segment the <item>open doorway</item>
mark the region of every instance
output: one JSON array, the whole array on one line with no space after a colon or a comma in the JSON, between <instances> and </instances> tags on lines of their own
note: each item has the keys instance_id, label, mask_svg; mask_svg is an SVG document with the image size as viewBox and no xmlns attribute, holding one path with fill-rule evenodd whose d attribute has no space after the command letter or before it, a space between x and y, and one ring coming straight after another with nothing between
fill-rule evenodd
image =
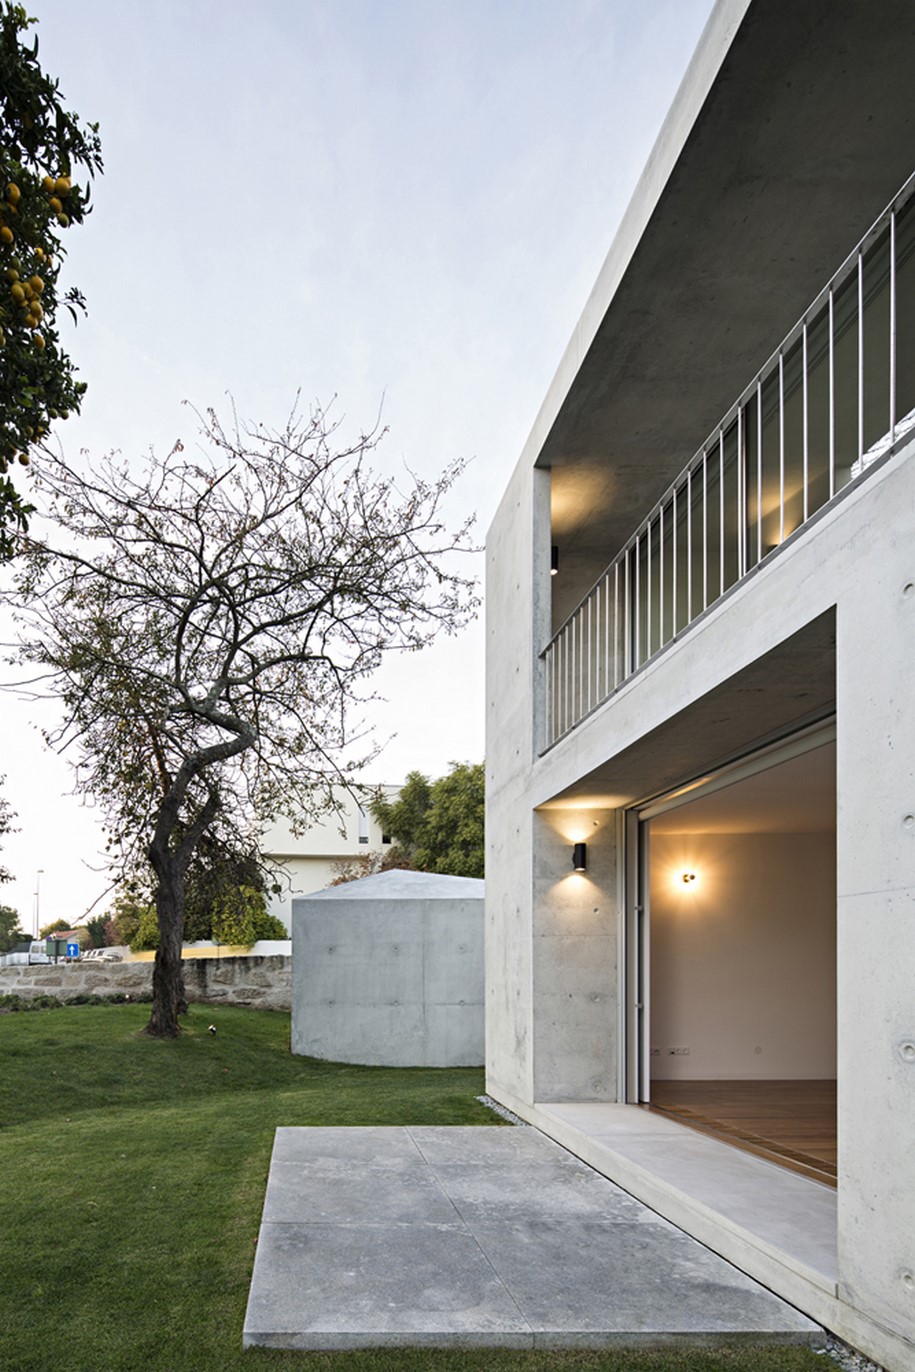
<instances>
[{"instance_id":1,"label":"open doorway","mask_svg":"<svg viewBox=\"0 0 915 1372\"><path fill-rule=\"evenodd\" d=\"M739 779L712 778L643 812L641 848L647 868L649 917L644 957L648 975L646 1040L649 1087L643 1094L653 1108L688 1125L834 1186L836 1173L836 816L835 743L828 741L794 756L776 753L739 768Z\"/></svg>"}]
</instances>

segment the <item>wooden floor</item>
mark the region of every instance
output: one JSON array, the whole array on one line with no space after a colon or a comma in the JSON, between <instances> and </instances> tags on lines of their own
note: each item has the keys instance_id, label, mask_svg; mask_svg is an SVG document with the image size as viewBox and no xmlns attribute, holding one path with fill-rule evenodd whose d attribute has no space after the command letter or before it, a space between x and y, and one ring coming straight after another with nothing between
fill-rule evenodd
<instances>
[{"instance_id":1,"label":"wooden floor","mask_svg":"<svg viewBox=\"0 0 915 1372\"><path fill-rule=\"evenodd\" d=\"M836 1081L791 1080L787 1081L651 1081L651 1109L747 1151L835 1187L837 1174Z\"/></svg>"}]
</instances>

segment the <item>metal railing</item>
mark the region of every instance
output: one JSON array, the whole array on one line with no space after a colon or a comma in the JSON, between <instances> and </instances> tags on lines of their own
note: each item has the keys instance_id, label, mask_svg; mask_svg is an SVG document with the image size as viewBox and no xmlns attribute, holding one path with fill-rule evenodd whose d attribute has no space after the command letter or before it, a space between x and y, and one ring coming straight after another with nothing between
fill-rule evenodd
<instances>
[{"instance_id":1,"label":"metal railing","mask_svg":"<svg viewBox=\"0 0 915 1372\"><path fill-rule=\"evenodd\" d=\"M649 514L543 651L547 689L546 747L558 740L721 597L915 425L915 178L913 174Z\"/></svg>"}]
</instances>

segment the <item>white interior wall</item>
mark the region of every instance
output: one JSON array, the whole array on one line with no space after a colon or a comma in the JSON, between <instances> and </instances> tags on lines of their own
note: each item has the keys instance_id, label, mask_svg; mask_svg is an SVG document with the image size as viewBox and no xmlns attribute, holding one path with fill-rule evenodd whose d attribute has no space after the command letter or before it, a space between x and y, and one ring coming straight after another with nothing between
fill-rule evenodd
<instances>
[{"instance_id":1,"label":"white interior wall","mask_svg":"<svg viewBox=\"0 0 915 1372\"><path fill-rule=\"evenodd\" d=\"M836 863L834 834L815 832L795 834L653 834L650 839L651 1013L652 1078L662 1080L759 1079L822 1079L836 1076ZM684 871L695 872L695 882L683 883ZM671 1055L671 1048L689 1048L689 1055Z\"/></svg>"}]
</instances>

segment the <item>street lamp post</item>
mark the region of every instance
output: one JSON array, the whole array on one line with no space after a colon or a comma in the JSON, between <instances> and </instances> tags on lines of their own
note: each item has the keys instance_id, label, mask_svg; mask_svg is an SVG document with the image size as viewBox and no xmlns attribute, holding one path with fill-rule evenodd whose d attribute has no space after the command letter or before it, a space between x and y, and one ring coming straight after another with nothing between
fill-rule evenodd
<instances>
[{"instance_id":1,"label":"street lamp post","mask_svg":"<svg viewBox=\"0 0 915 1372\"><path fill-rule=\"evenodd\" d=\"M43 869L37 869L36 874L35 907L35 938L38 939L40 927L40 877L43 873Z\"/></svg>"}]
</instances>

